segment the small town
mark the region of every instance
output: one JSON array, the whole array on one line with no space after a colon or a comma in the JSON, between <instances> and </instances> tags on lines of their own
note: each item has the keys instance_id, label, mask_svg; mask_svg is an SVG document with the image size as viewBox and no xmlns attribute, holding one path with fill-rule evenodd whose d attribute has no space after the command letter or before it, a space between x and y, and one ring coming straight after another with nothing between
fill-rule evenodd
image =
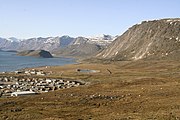
<instances>
[{"instance_id":1,"label":"small town","mask_svg":"<svg viewBox=\"0 0 180 120\"><path fill-rule=\"evenodd\" d=\"M80 85L82 85L82 83L78 81L69 80L57 79L49 78L31 77L25 76L27 77L18 76L20 77L14 76L1 76L0 79L0 97L4 97L21 96L30 95L34 95L51 91L53 91L68 88L72 87L76 87ZM25 71L23 72L15 71L15 74L19 74L24 73L30 75L32 74L37 75L45 75L45 73L41 71L36 71L32 70L34 71L28 71L30 72Z\"/></svg>"}]
</instances>

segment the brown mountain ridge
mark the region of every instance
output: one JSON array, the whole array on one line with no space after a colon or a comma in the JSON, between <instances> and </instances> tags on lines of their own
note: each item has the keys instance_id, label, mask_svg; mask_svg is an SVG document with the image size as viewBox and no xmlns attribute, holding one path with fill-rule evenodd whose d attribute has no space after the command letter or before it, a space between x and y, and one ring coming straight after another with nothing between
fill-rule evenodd
<instances>
[{"instance_id":1,"label":"brown mountain ridge","mask_svg":"<svg viewBox=\"0 0 180 120\"><path fill-rule=\"evenodd\" d=\"M180 18L175 18L173 19L165 19L149 21L144 21L140 24L137 24L128 29L125 33L120 36L111 44L105 49L96 56L96 57L101 59L118 60L129 60L150 59L174 59L179 60L180 58Z\"/></svg>"}]
</instances>

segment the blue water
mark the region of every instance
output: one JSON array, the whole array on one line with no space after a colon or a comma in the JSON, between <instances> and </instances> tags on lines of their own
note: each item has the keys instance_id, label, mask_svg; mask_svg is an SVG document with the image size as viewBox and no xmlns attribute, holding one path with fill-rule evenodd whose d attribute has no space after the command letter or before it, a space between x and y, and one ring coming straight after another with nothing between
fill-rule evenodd
<instances>
[{"instance_id":1,"label":"blue water","mask_svg":"<svg viewBox=\"0 0 180 120\"><path fill-rule=\"evenodd\" d=\"M75 60L71 58L62 58L64 57L56 58L40 58L25 56L17 56L15 52L1 52L0 50L0 72L7 72L14 71L19 69L35 67L44 66L51 66L62 65L71 64L75 63Z\"/></svg>"}]
</instances>

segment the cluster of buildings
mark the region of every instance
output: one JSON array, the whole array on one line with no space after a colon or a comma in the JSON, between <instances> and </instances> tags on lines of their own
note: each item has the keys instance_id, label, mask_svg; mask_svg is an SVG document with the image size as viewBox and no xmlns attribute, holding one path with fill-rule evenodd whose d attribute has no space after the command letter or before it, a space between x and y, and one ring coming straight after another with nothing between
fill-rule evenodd
<instances>
[{"instance_id":1,"label":"cluster of buildings","mask_svg":"<svg viewBox=\"0 0 180 120\"><path fill-rule=\"evenodd\" d=\"M48 73L44 73L46 72L39 70L34 69L30 70L20 71L15 71L15 74L19 74L32 75L39 75L44 76Z\"/></svg>"},{"instance_id":2,"label":"cluster of buildings","mask_svg":"<svg viewBox=\"0 0 180 120\"><path fill-rule=\"evenodd\" d=\"M76 87L82 84L81 82L75 81L65 80L59 79L41 78L34 78L12 77L0 77L0 97L10 96L14 96L29 95L41 93L57 90L62 89L73 87Z\"/></svg>"}]
</instances>

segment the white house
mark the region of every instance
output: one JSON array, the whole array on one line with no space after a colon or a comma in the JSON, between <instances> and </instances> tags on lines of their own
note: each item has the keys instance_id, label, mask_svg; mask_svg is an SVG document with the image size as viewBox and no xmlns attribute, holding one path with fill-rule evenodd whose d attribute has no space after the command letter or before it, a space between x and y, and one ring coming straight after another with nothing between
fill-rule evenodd
<instances>
[{"instance_id":1,"label":"white house","mask_svg":"<svg viewBox=\"0 0 180 120\"><path fill-rule=\"evenodd\" d=\"M42 72L40 71L35 73L38 75L42 75L42 76L46 75Z\"/></svg>"}]
</instances>

